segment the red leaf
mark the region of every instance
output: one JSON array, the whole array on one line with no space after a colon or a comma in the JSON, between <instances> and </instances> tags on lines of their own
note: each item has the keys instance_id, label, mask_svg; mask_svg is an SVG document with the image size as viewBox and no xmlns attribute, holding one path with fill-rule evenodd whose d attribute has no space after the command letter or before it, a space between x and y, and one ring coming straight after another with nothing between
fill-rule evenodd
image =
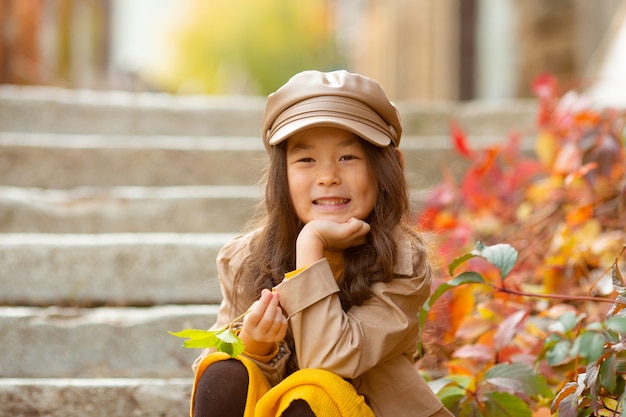
<instances>
[{"instance_id":1,"label":"red leaf","mask_svg":"<svg viewBox=\"0 0 626 417\"><path fill-rule=\"evenodd\" d=\"M509 344L515 335L518 331L519 326L525 318L528 312L524 310L520 310L512 314L501 322L499 326L494 339L495 345L495 349L499 350Z\"/></svg>"},{"instance_id":2,"label":"red leaf","mask_svg":"<svg viewBox=\"0 0 626 417\"><path fill-rule=\"evenodd\" d=\"M464 345L459 348L453 353L453 357L457 358L472 359L480 361L489 361L494 359L494 353L492 348L488 346L480 344L474 344L472 345Z\"/></svg>"},{"instance_id":3,"label":"red leaf","mask_svg":"<svg viewBox=\"0 0 626 417\"><path fill-rule=\"evenodd\" d=\"M558 85L557 79L551 74L547 73L543 73L536 77L532 84L532 89L535 94L541 99L546 99L554 97L557 93L557 89Z\"/></svg>"},{"instance_id":4,"label":"red leaf","mask_svg":"<svg viewBox=\"0 0 626 417\"><path fill-rule=\"evenodd\" d=\"M473 152L467 143L467 137L464 131L460 128L456 122L452 121L450 124L450 130L453 141L454 147L459 154L469 159L471 159L473 155Z\"/></svg>"}]
</instances>

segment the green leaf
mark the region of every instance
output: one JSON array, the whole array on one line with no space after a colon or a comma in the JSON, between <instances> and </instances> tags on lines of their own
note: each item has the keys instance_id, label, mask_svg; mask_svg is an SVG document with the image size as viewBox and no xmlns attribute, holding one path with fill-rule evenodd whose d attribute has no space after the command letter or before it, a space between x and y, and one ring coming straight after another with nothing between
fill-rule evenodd
<instances>
[{"instance_id":1,"label":"green leaf","mask_svg":"<svg viewBox=\"0 0 626 417\"><path fill-rule=\"evenodd\" d=\"M571 312L566 312L558 318L558 322L563 326L563 333L567 333L573 330L583 317L578 317L575 313Z\"/></svg>"},{"instance_id":2,"label":"green leaf","mask_svg":"<svg viewBox=\"0 0 626 417\"><path fill-rule=\"evenodd\" d=\"M226 329L216 333L216 335L220 342L217 347L218 351L224 352L228 354L232 357L235 357L239 355L243 352L245 348L243 343L239 337L229 328Z\"/></svg>"},{"instance_id":3,"label":"green leaf","mask_svg":"<svg viewBox=\"0 0 626 417\"><path fill-rule=\"evenodd\" d=\"M209 330L187 329L177 332L167 331L172 335L181 338L189 339L184 341L183 347L188 348L214 348L218 351L226 353L233 357L240 355L244 350L244 345L240 338L229 328L217 330Z\"/></svg>"},{"instance_id":4,"label":"green leaf","mask_svg":"<svg viewBox=\"0 0 626 417\"><path fill-rule=\"evenodd\" d=\"M478 241L476 249L471 253L475 255L483 257L490 263L497 267L500 271L503 279L507 277L510 272L517 261L518 253L513 247L508 244L498 244L491 246L486 246L479 242Z\"/></svg>"},{"instance_id":5,"label":"green leaf","mask_svg":"<svg viewBox=\"0 0 626 417\"><path fill-rule=\"evenodd\" d=\"M576 340L574 346L574 352L578 352L579 355L583 357L589 362L595 362L601 357L604 352L604 346L606 341L602 334L595 332L583 332Z\"/></svg>"},{"instance_id":6,"label":"green leaf","mask_svg":"<svg viewBox=\"0 0 626 417\"><path fill-rule=\"evenodd\" d=\"M214 334L214 332L209 330L187 329L176 332L167 331L168 333L174 336L181 338L187 338L192 339L203 338L210 334Z\"/></svg>"},{"instance_id":7,"label":"green leaf","mask_svg":"<svg viewBox=\"0 0 626 417\"><path fill-rule=\"evenodd\" d=\"M468 260L473 258L477 256L479 256L473 253L468 253L460 257L455 258L450 264L449 267L449 272L450 276L453 276L454 274L455 269L461 264Z\"/></svg>"},{"instance_id":8,"label":"green leaf","mask_svg":"<svg viewBox=\"0 0 626 417\"><path fill-rule=\"evenodd\" d=\"M212 334L205 337L199 338L195 338L183 341L183 347L188 348L209 348L216 347L219 343L218 339Z\"/></svg>"},{"instance_id":9,"label":"green leaf","mask_svg":"<svg viewBox=\"0 0 626 417\"><path fill-rule=\"evenodd\" d=\"M438 397L442 402L447 401L458 402L458 400L466 395L466 391L458 386L446 386L440 390L437 394Z\"/></svg>"},{"instance_id":10,"label":"green leaf","mask_svg":"<svg viewBox=\"0 0 626 417\"><path fill-rule=\"evenodd\" d=\"M615 353L612 353L601 363L599 373L600 371L600 380L601 384L609 393L613 393L617 385L617 377L616 360Z\"/></svg>"},{"instance_id":11,"label":"green leaf","mask_svg":"<svg viewBox=\"0 0 626 417\"><path fill-rule=\"evenodd\" d=\"M511 394L503 392L496 392L498 391L486 394L487 400L484 405L485 415L491 417L531 417L532 413L527 404L519 398Z\"/></svg>"},{"instance_id":12,"label":"green leaf","mask_svg":"<svg viewBox=\"0 0 626 417\"><path fill-rule=\"evenodd\" d=\"M453 415L460 417L489 417L484 414L480 408L476 401L472 400L473 401L462 401L456 406L449 409Z\"/></svg>"},{"instance_id":13,"label":"green leaf","mask_svg":"<svg viewBox=\"0 0 626 417\"><path fill-rule=\"evenodd\" d=\"M626 317L615 316L607 319L605 323L607 328L618 332L624 334L626 334Z\"/></svg>"},{"instance_id":14,"label":"green leaf","mask_svg":"<svg viewBox=\"0 0 626 417\"><path fill-rule=\"evenodd\" d=\"M449 395L445 397L440 399L446 409L451 410L458 408L460 403L463 399L466 396L462 395Z\"/></svg>"},{"instance_id":15,"label":"green leaf","mask_svg":"<svg viewBox=\"0 0 626 417\"><path fill-rule=\"evenodd\" d=\"M453 275L456 268L461 264L475 257L482 257L499 269L503 280L509 274L517 260L518 252L511 246L507 244L499 244L488 246L479 241L473 251L455 259L449 264L449 274Z\"/></svg>"},{"instance_id":16,"label":"green leaf","mask_svg":"<svg viewBox=\"0 0 626 417\"><path fill-rule=\"evenodd\" d=\"M541 396L547 398L552 397L553 393L549 387L547 382L543 376L537 373L530 367L521 363L514 363L510 364L502 364L494 366L487 371L484 376L484 382L491 384L497 387L504 388L506 391L525 394L531 397Z\"/></svg>"},{"instance_id":17,"label":"green leaf","mask_svg":"<svg viewBox=\"0 0 626 417\"><path fill-rule=\"evenodd\" d=\"M571 343L567 340L561 340L548 350L546 354L546 360L550 366L556 366L564 363L569 359L569 355L571 347Z\"/></svg>"}]
</instances>

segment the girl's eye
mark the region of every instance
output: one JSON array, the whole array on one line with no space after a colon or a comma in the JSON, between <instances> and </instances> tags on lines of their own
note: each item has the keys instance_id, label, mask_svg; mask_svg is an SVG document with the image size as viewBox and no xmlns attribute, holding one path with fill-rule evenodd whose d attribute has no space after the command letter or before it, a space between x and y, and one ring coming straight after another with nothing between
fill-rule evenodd
<instances>
[{"instance_id":1,"label":"girl's eye","mask_svg":"<svg viewBox=\"0 0 626 417\"><path fill-rule=\"evenodd\" d=\"M345 155L340 158L340 161L348 161L356 159L360 159L355 155Z\"/></svg>"},{"instance_id":2,"label":"girl's eye","mask_svg":"<svg viewBox=\"0 0 626 417\"><path fill-rule=\"evenodd\" d=\"M305 157L297 160L297 162L307 163L311 163L314 162L314 159L309 157Z\"/></svg>"}]
</instances>

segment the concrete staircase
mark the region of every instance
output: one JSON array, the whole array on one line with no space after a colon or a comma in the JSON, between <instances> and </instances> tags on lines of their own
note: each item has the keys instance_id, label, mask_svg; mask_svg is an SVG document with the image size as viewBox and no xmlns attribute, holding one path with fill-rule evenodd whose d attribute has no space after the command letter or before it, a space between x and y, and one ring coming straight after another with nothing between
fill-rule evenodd
<instances>
[{"instance_id":1,"label":"concrete staircase","mask_svg":"<svg viewBox=\"0 0 626 417\"><path fill-rule=\"evenodd\" d=\"M175 97L161 94L73 91L45 88L0 86L0 417L35 416L186 416L191 386L190 365L199 352L181 348L181 341L166 332L186 328L207 328L213 323L221 297L215 269L215 256L220 247L242 227L262 193L257 183L267 158L258 134L265 98L251 97ZM532 138L536 108L534 102L444 104L405 103L400 103L406 131L402 142L416 209L421 204L425 189L439 181L443 164L458 174L466 164L451 151L447 125L452 117L469 133L475 147L501 140L513 129Z\"/></svg>"}]
</instances>

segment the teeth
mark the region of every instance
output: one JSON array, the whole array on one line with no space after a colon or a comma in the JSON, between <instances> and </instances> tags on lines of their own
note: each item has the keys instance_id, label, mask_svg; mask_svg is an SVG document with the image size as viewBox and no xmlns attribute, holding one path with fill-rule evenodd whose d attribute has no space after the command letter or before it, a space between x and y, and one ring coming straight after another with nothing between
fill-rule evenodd
<instances>
[{"instance_id":1,"label":"teeth","mask_svg":"<svg viewBox=\"0 0 626 417\"><path fill-rule=\"evenodd\" d=\"M318 205L340 205L348 203L349 199L318 199L320 200L315 200L314 203Z\"/></svg>"}]
</instances>

